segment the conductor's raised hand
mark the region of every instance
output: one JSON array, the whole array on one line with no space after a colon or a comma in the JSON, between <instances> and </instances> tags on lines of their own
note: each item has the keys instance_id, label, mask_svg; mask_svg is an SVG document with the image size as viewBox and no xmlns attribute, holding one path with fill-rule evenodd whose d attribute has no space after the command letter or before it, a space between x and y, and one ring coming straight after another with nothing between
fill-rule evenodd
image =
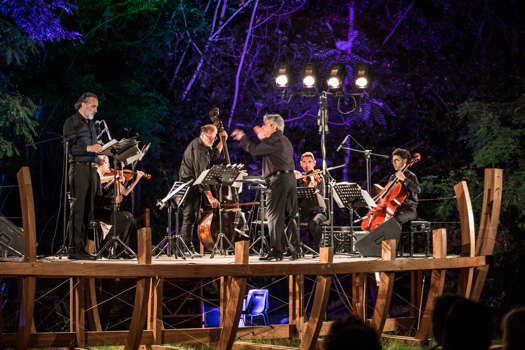
<instances>
[{"instance_id":1,"label":"conductor's raised hand","mask_svg":"<svg viewBox=\"0 0 525 350\"><path fill-rule=\"evenodd\" d=\"M243 130L239 129L236 129L232 131L231 136L234 140L239 141L245 136L245 132Z\"/></svg>"}]
</instances>

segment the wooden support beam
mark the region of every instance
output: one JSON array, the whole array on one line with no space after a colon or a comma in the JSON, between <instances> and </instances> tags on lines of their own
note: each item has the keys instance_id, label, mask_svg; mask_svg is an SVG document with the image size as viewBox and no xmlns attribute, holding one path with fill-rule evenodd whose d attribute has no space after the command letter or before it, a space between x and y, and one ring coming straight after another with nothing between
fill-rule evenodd
<instances>
[{"instance_id":1,"label":"wooden support beam","mask_svg":"<svg viewBox=\"0 0 525 350\"><path fill-rule=\"evenodd\" d=\"M86 295L87 279L82 277L76 277L71 279L70 285L71 289L70 291L71 295L70 304L70 321L71 329L75 335L76 346L83 347L86 345L86 305L85 307Z\"/></svg>"},{"instance_id":2,"label":"wooden support beam","mask_svg":"<svg viewBox=\"0 0 525 350\"><path fill-rule=\"evenodd\" d=\"M27 262L32 262L36 261L36 225L33 192L30 171L28 167L22 167L17 174L17 178L23 223L24 249L24 260Z\"/></svg>"},{"instance_id":3,"label":"wooden support beam","mask_svg":"<svg viewBox=\"0 0 525 350\"><path fill-rule=\"evenodd\" d=\"M315 293L313 301L311 313L308 321L304 326L304 330L302 334L300 346L300 350L311 350L315 349L317 340L322 324L329 295L332 278L331 275L319 275L317 277ZM320 248L320 263L333 263L333 247L328 248Z\"/></svg>"},{"instance_id":4,"label":"wooden support beam","mask_svg":"<svg viewBox=\"0 0 525 350\"><path fill-rule=\"evenodd\" d=\"M133 350L138 349L141 342L142 336L144 329L148 312L148 303L150 288L151 278L147 277L145 278L137 279L136 286L135 297L130 328L125 347L126 350ZM152 258L151 229L149 226L138 230L138 265L151 265Z\"/></svg>"},{"instance_id":5,"label":"wooden support beam","mask_svg":"<svg viewBox=\"0 0 525 350\"><path fill-rule=\"evenodd\" d=\"M88 321L91 329L97 331L102 331L97 299L96 290L96 283L95 285L96 280L93 278L87 278L87 291L86 300Z\"/></svg>"},{"instance_id":6,"label":"wooden support beam","mask_svg":"<svg viewBox=\"0 0 525 350\"><path fill-rule=\"evenodd\" d=\"M484 192L481 217L479 232L476 243L477 255L482 256L492 255L496 239L497 230L499 223L503 185L503 169L485 169L484 186ZM475 269L474 279L471 296L472 301L479 301L488 274L489 266L483 266Z\"/></svg>"},{"instance_id":7,"label":"wooden support beam","mask_svg":"<svg viewBox=\"0 0 525 350\"><path fill-rule=\"evenodd\" d=\"M291 337L300 337L304 320L304 275L291 275L288 277L289 291L289 324L295 326L295 330L297 330L298 334L292 334Z\"/></svg>"},{"instance_id":8,"label":"wooden support beam","mask_svg":"<svg viewBox=\"0 0 525 350\"><path fill-rule=\"evenodd\" d=\"M352 275L352 301L353 313L358 317L363 320L367 319L366 307L367 301L366 295L367 277L367 273L356 273Z\"/></svg>"},{"instance_id":9,"label":"wooden support beam","mask_svg":"<svg viewBox=\"0 0 525 350\"><path fill-rule=\"evenodd\" d=\"M431 317L436 298L442 295L445 283L446 270L432 270L431 275L431 279L425 307L418 331L416 333L415 338L421 340L426 340L430 338L431 332ZM447 246L446 235L446 229L442 228L433 230L433 258L444 258L446 255Z\"/></svg>"},{"instance_id":10,"label":"wooden support beam","mask_svg":"<svg viewBox=\"0 0 525 350\"><path fill-rule=\"evenodd\" d=\"M371 325L378 333L382 333L388 314L390 306L395 276L395 272L382 272L380 275L380 279L374 311L371 320ZM396 240L386 240L382 242L382 260L387 261L393 261L396 257Z\"/></svg>"},{"instance_id":11,"label":"wooden support beam","mask_svg":"<svg viewBox=\"0 0 525 350\"><path fill-rule=\"evenodd\" d=\"M23 223L24 253L24 261L31 263L36 262L36 225L34 203L32 184L29 167L22 167L17 174L17 178ZM33 332L33 316L35 299L36 283L36 278L32 276L21 277L21 285L22 291L21 296L17 335L16 349L26 349L29 343L30 337Z\"/></svg>"},{"instance_id":12,"label":"wooden support beam","mask_svg":"<svg viewBox=\"0 0 525 350\"><path fill-rule=\"evenodd\" d=\"M36 277L23 277L21 280L21 286L22 290L21 295L21 301L18 323L18 328L16 338L16 345L15 349L17 350L28 349L30 338L33 332L33 318L35 299L36 281Z\"/></svg>"},{"instance_id":13,"label":"wooden support beam","mask_svg":"<svg viewBox=\"0 0 525 350\"><path fill-rule=\"evenodd\" d=\"M219 350L227 350L231 349L237 333L242 306L242 302L246 291L247 277L230 277L229 280L228 294L226 304L224 310L224 314L222 328L216 349ZM248 264L249 254L249 241L237 241L235 244L235 265L241 265Z\"/></svg>"},{"instance_id":14,"label":"wooden support beam","mask_svg":"<svg viewBox=\"0 0 525 350\"><path fill-rule=\"evenodd\" d=\"M158 278L151 278L150 292L148 302L148 320L147 329L153 332L153 344L163 344L164 342L162 338L163 322L163 311L162 307L163 295L164 279Z\"/></svg>"},{"instance_id":15,"label":"wooden support beam","mask_svg":"<svg viewBox=\"0 0 525 350\"><path fill-rule=\"evenodd\" d=\"M476 253L475 230L474 215L468 187L466 181L462 181L455 185L454 188L461 227L461 255L473 257ZM464 268L459 271L458 284L456 294L469 299L472 290L472 286L474 275L474 268Z\"/></svg>"}]
</instances>

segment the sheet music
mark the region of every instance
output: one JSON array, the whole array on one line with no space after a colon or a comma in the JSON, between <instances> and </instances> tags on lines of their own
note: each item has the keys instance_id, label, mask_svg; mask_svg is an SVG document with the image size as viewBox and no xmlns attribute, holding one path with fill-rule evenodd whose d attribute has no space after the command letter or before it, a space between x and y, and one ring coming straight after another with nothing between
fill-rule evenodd
<instances>
[{"instance_id":1,"label":"sheet music","mask_svg":"<svg viewBox=\"0 0 525 350\"><path fill-rule=\"evenodd\" d=\"M203 181L207 174L209 173L210 169L206 169L198 176L194 183L194 185L200 185Z\"/></svg>"},{"instance_id":2,"label":"sheet music","mask_svg":"<svg viewBox=\"0 0 525 350\"><path fill-rule=\"evenodd\" d=\"M105 152L104 151L118 142L118 140L114 139L111 140L107 142L107 143L103 145L102 150L101 152Z\"/></svg>"},{"instance_id":3,"label":"sheet music","mask_svg":"<svg viewBox=\"0 0 525 350\"><path fill-rule=\"evenodd\" d=\"M377 207L376 203L375 202L370 195L366 190L361 189L361 194L366 203L369 208L373 208Z\"/></svg>"}]
</instances>

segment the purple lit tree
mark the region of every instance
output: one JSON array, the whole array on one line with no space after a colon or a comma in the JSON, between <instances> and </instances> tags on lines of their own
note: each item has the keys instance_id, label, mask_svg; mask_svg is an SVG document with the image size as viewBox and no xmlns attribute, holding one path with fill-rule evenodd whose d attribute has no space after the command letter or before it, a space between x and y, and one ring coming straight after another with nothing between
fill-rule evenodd
<instances>
[{"instance_id":1,"label":"purple lit tree","mask_svg":"<svg viewBox=\"0 0 525 350\"><path fill-rule=\"evenodd\" d=\"M71 15L76 6L69 3L63 0L54 0L50 1L40 0L0 0L2 15L11 17L16 25L20 27L32 40L44 41L74 40L82 37L80 33L67 30L62 26L58 12L62 10Z\"/></svg>"}]
</instances>

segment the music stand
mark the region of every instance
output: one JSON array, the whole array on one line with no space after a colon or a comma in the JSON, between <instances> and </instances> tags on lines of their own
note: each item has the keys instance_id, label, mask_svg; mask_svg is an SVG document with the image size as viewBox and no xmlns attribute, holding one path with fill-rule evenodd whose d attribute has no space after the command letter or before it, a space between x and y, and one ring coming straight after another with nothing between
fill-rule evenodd
<instances>
[{"instance_id":1,"label":"music stand","mask_svg":"<svg viewBox=\"0 0 525 350\"><path fill-rule=\"evenodd\" d=\"M363 190L357 183L344 182L334 183L333 190L333 197L339 208L344 208L348 209L350 216L350 233L353 241L354 237L353 218L355 208L368 208L375 207L376 205L367 191Z\"/></svg>"},{"instance_id":2,"label":"music stand","mask_svg":"<svg viewBox=\"0 0 525 350\"><path fill-rule=\"evenodd\" d=\"M132 257L136 257L136 253L126 244L121 239L117 234L116 214L119 210L119 204L116 199L117 199L120 193L120 188L119 181L117 178L117 169L122 169L123 164L131 164L130 160L135 156L137 151L140 152L137 146L138 142L135 138L123 139L119 141L112 140L103 146L103 150L99 154L109 156L113 158L114 176L113 182L114 186L114 192L112 216L111 218L112 224L111 231L112 233L108 240L101 249L97 252L96 257L98 258L103 252L108 251L108 259L118 258L120 254L116 254L117 246L122 246Z\"/></svg>"},{"instance_id":3,"label":"music stand","mask_svg":"<svg viewBox=\"0 0 525 350\"><path fill-rule=\"evenodd\" d=\"M318 193L317 188L311 187L297 187L297 198L299 203L314 207L326 208L326 204L322 196ZM300 243L301 248L305 249L314 255L318 255L320 254L307 245L302 242L302 239ZM298 230L300 226L300 218L298 224ZM301 205L298 206L301 207Z\"/></svg>"},{"instance_id":4,"label":"music stand","mask_svg":"<svg viewBox=\"0 0 525 350\"><path fill-rule=\"evenodd\" d=\"M167 195L162 199L157 202L157 204L161 209L167 206L168 224L166 229L167 233L158 245L153 248L153 253L157 258L163 253L170 257L175 254L175 258L180 257L185 260L185 256L186 254L192 257L190 250L179 231L179 209L184 202L191 186L192 180L185 182L175 181ZM175 226L175 234L173 234L172 227L172 209L175 208L175 215L176 219ZM156 250L159 253L155 254Z\"/></svg>"},{"instance_id":5,"label":"music stand","mask_svg":"<svg viewBox=\"0 0 525 350\"><path fill-rule=\"evenodd\" d=\"M242 165L230 164L226 165L213 165L212 168L206 170L201 173L194 184L197 185L209 185L230 186L241 178L241 171ZM218 209L219 225L219 232L215 243L211 252L210 258L214 258L215 253L218 252L219 254L226 255L227 251L233 249L233 243L224 233L222 229L222 215L224 210L221 205ZM228 244L228 248L224 248L224 240ZM222 191L219 190L219 196L222 197ZM218 198L220 204L222 202L222 198Z\"/></svg>"}]
</instances>

